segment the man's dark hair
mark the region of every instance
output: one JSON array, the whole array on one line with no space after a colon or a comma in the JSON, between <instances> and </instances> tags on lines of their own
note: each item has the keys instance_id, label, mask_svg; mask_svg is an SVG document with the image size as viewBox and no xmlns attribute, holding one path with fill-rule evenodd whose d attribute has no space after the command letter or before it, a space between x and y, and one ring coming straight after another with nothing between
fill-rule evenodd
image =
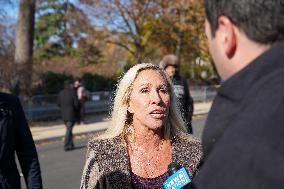
<instances>
[{"instance_id":1,"label":"man's dark hair","mask_svg":"<svg viewBox=\"0 0 284 189\"><path fill-rule=\"evenodd\" d=\"M256 42L264 44L272 44L276 42L284 41L284 0L205 0L205 6L206 16L211 26L212 37L214 36L218 26L218 18L221 16L225 16L229 18L232 22L235 25L247 35L247 37Z\"/></svg>"}]
</instances>

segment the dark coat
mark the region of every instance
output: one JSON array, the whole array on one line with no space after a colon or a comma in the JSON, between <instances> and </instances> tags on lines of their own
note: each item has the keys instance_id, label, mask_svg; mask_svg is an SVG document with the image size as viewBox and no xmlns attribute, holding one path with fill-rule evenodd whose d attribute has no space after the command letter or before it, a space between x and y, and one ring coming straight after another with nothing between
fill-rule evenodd
<instances>
[{"instance_id":1,"label":"dark coat","mask_svg":"<svg viewBox=\"0 0 284 189\"><path fill-rule=\"evenodd\" d=\"M130 171L130 162L128 156L126 143L124 141L121 137L117 137L110 139L106 139L94 140L88 143L88 148L87 157L83 173L81 185L80 189L103 189L107 188L114 189L125 189L132 188ZM198 165L202 156L201 147L200 142L187 135L188 137L180 138L182 137L177 137L173 138L172 143L172 160L178 163L186 168L189 172L191 177L195 174Z\"/></svg>"},{"instance_id":2,"label":"dark coat","mask_svg":"<svg viewBox=\"0 0 284 189\"><path fill-rule=\"evenodd\" d=\"M202 140L204 151L204 163L199 172L193 181L196 188L201 189L284 189L284 52L284 42L266 52L249 65L226 81L219 90L214 102L206 123Z\"/></svg>"},{"instance_id":3,"label":"dark coat","mask_svg":"<svg viewBox=\"0 0 284 189\"><path fill-rule=\"evenodd\" d=\"M76 92L73 88L69 87L67 87L60 91L60 92L57 99L57 103L61 110L62 119L65 121L70 121L74 122L79 119L77 114L79 107L79 101L77 97Z\"/></svg>"},{"instance_id":4,"label":"dark coat","mask_svg":"<svg viewBox=\"0 0 284 189\"><path fill-rule=\"evenodd\" d=\"M8 94L0 93L0 189L20 189L20 178L18 170L16 165L15 158L15 152L16 152L26 184L28 189L41 189L42 187L41 173L37 153L33 139L28 125L21 105L19 99L16 97Z\"/></svg>"},{"instance_id":5,"label":"dark coat","mask_svg":"<svg viewBox=\"0 0 284 189\"><path fill-rule=\"evenodd\" d=\"M193 106L193 100L190 94L190 93L186 79L185 79L178 75L175 75L172 80L173 82L174 91L177 97L181 112L183 113L183 116L185 120L186 121L190 123L191 123L194 107Z\"/></svg>"}]
</instances>

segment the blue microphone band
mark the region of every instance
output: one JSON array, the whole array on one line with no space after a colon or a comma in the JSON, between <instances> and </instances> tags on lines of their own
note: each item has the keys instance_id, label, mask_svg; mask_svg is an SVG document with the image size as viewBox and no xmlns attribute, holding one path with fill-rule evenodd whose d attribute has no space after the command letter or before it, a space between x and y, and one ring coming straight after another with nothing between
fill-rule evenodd
<instances>
[{"instance_id":1,"label":"blue microphone band","mask_svg":"<svg viewBox=\"0 0 284 189\"><path fill-rule=\"evenodd\" d=\"M183 167L177 171L168 178L163 184L164 188L167 189L179 189L188 184L192 181L191 180L185 168Z\"/></svg>"}]
</instances>

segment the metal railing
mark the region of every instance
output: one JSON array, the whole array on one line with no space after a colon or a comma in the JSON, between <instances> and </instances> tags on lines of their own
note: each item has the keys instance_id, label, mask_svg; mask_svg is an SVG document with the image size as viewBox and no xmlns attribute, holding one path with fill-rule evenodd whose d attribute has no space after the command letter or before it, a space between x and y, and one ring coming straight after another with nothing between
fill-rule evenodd
<instances>
[{"instance_id":1,"label":"metal railing","mask_svg":"<svg viewBox=\"0 0 284 189\"><path fill-rule=\"evenodd\" d=\"M29 121L42 120L50 120L60 118L60 110L56 103L57 95L37 95L30 98L22 99L21 100L26 116ZM100 92L90 92L86 101L85 106L86 114L89 114L101 112L106 112L110 111L112 104L113 91L102 91ZM195 102L201 102L212 101L216 95L217 87L209 86L200 86L196 87L191 87L190 92L192 97Z\"/></svg>"},{"instance_id":2,"label":"metal railing","mask_svg":"<svg viewBox=\"0 0 284 189\"><path fill-rule=\"evenodd\" d=\"M38 120L46 120L55 119L60 117L60 110L56 102L57 100L57 95L38 95L34 96L30 97L32 98L21 99L22 104L26 115L27 120L31 121ZM109 111L111 103L111 97L112 92L110 91L102 91L100 92L93 92L89 93L88 98L85 104L86 111L86 115L87 114L99 112L104 112Z\"/></svg>"},{"instance_id":3,"label":"metal railing","mask_svg":"<svg viewBox=\"0 0 284 189\"><path fill-rule=\"evenodd\" d=\"M200 102L213 101L213 100L215 97L217 92L218 86L196 86L192 88L191 87L190 92L192 97L194 101L195 102Z\"/></svg>"}]
</instances>

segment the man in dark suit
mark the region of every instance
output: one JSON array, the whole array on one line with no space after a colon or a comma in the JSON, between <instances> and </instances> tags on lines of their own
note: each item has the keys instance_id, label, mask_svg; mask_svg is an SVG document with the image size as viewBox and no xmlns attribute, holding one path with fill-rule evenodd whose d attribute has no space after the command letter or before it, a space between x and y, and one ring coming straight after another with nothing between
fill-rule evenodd
<instances>
[{"instance_id":1,"label":"man in dark suit","mask_svg":"<svg viewBox=\"0 0 284 189\"><path fill-rule=\"evenodd\" d=\"M204 163L194 179L192 188L205 189L283 189L284 183L284 76L284 0L205 0L206 21L205 26L209 49L219 74L224 81L219 89L208 117L202 138L204 154Z\"/></svg>"},{"instance_id":2,"label":"man in dark suit","mask_svg":"<svg viewBox=\"0 0 284 189\"><path fill-rule=\"evenodd\" d=\"M66 126L66 130L64 146L64 150L67 151L71 150L74 148L73 137L73 132L72 134L73 127L78 118L77 117L77 113L79 106L79 102L77 97L76 92L71 82L72 81L65 81L64 84L64 89L60 91L59 95L58 96L57 103L61 110L61 112L62 118Z\"/></svg>"},{"instance_id":3,"label":"man in dark suit","mask_svg":"<svg viewBox=\"0 0 284 189\"><path fill-rule=\"evenodd\" d=\"M20 176L16 165L15 158L15 152L16 152L23 175L28 189L42 189L42 183L40 166L35 145L28 125L21 105L19 99L15 96L8 94L0 93L0 189L21 189Z\"/></svg>"}]
</instances>

